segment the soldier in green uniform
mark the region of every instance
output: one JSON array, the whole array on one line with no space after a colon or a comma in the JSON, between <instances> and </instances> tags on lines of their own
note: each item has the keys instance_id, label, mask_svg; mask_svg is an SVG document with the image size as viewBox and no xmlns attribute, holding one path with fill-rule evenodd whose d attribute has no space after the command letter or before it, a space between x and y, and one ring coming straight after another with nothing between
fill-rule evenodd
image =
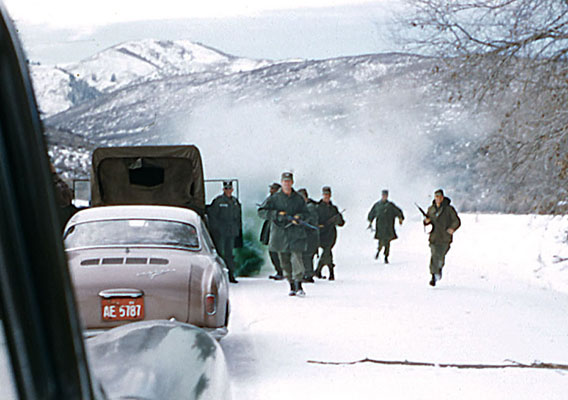
<instances>
[{"instance_id":1,"label":"soldier in green uniform","mask_svg":"<svg viewBox=\"0 0 568 400\"><path fill-rule=\"evenodd\" d=\"M267 198L259 208L258 213L259 217L271 222L270 231L269 250L278 253L281 266L290 284L290 290L289 295L306 296L302 286L304 271L302 256L307 248L307 236L301 221L308 217L309 213L304 200L293 188L293 174L289 172L283 172L281 182L281 190Z\"/></svg>"},{"instance_id":2,"label":"soldier in green uniform","mask_svg":"<svg viewBox=\"0 0 568 400\"><path fill-rule=\"evenodd\" d=\"M382 199L374 204L368 215L369 226L370 228L374 219L376 222L375 237L378 241L378 248L375 259L378 259L381 251L384 247L384 260L385 264L389 264L390 246L390 241L397 239L395 228L395 219L398 218L400 224L403 224L404 216L402 210L393 203L388 200L389 193L388 190L382 190Z\"/></svg>"},{"instance_id":3,"label":"soldier in green uniform","mask_svg":"<svg viewBox=\"0 0 568 400\"><path fill-rule=\"evenodd\" d=\"M281 268L278 253L273 251L269 251L269 256L272 263L275 269L276 274L268 276L270 279L279 280L284 279L283 272ZM265 245L269 245L270 233L270 229L271 221L265 220L262 226L261 231L260 238L260 242ZM277 183L272 183L269 187L269 195L273 195L281 189L281 185Z\"/></svg>"},{"instance_id":4,"label":"soldier in green uniform","mask_svg":"<svg viewBox=\"0 0 568 400\"><path fill-rule=\"evenodd\" d=\"M429 236L429 240L431 252L430 269L431 276L430 285L435 286L438 281L442 278L442 269L445 263L445 257L449 250L453 239L453 235L457 229L461 226L461 221L449 198L444 196L444 190L440 189L435 192L435 197L432 205L428 208L427 215L424 220L424 225L432 225L432 229Z\"/></svg>"},{"instance_id":5,"label":"soldier in green uniform","mask_svg":"<svg viewBox=\"0 0 568 400\"><path fill-rule=\"evenodd\" d=\"M235 242L241 231L242 227L241 206L238 200L232 196L233 192L233 186L231 181L225 181L223 184L223 193L214 199L212 203L208 208L209 223L213 237L215 238L215 242L221 256L225 262L229 271L229 279L231 283L238 283L234 275L235 269L235 264L233 256L233 250L235 246Z\"/></svg>"},{"instance_id":6,"label":"soldier in green uniform","mask_svg":"<svg viewBox=\"0 0 568 400\"><path fill-rule=\"evenodd\" d=\"M337 239L337 226L343 227L345 223L342 215L336 206L331 202L331 188L325 185L322 189L322 198L317 204L317 208L320 233L320 247L324 250L319 260L315 275L318 278L322 279L322 270L324 266L328 266L330 274L328 280L335 280L333 257L332 251Z\"/></svg>"},{"instance_id":7,"label":"soldier in green uniform","mask_svg":"<svg viewBox=\"0 0 568 400\"><path fill-rule=\"evenodd\" d=\"M305 228L307 236L307 249L303 254L303 262L305 271L304 274L304 282L314 283L313 277L315 272L313 264L314 258L318 251L319 247L319 231L313 229ZM298 190L298 193L301 194L305 201L309 214L308 218L304 221L316 227L318 226L318 221L317 204L314 200L309 198L307 190L303 188Z\"/></svg>"}]
</instances>

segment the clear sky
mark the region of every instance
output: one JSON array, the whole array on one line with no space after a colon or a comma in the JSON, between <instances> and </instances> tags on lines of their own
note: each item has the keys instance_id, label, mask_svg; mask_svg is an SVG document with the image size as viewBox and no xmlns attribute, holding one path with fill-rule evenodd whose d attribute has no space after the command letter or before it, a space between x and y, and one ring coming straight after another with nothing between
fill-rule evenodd
<instances>
[{"instance_id":1,"label":"clear sky","mask_svg":"<svg viewBox=\"0 0 568 400\"><path fill-rule=\"evenodd\" d=\"M51 0L44 1L30 0L4 0L13 18L17 20L35 24L48 24L56 28L69 27L103 25L111 23L162 19L201 18L217 18L243 16L257 16L269 11L327 8L342 6L351 6L365 4L376 4L392 2L392 0L211 0L201 1L179 0Z\"/></svg>"},{"instance_id":2,"label":"clear sky","mask_svg":"<svg viewBox=\"0 0 568 400\"><path fill-rule=\"evenodd\" d=\"M148 38L163 39L187 39L209 45L231 54L254 58L282 59L287 58L323 58L398 50L390 39L389 13L402 0L213 0L201 1L179 0L54 0L48 1L26 0L4 0L21 34L25 49L30 60L50 64L78 61L106 48L125 41Z\"/></svg>"}]
</instances>

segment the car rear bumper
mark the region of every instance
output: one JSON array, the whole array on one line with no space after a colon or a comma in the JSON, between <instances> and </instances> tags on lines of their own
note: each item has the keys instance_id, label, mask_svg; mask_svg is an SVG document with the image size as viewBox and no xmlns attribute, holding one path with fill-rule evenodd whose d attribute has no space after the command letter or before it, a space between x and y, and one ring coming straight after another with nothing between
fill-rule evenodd
<instances>
[{"instance_id":1,"label":"car rear bumper","mask_svg":"<svg viewBox=\"0 0 568 400\"><path fill-rule=\"evenodd\" d=\"M216 340L219 341L225 337L228 333L227 327L213 328L203 328L199 327L206 332ZM84 338L87 339L94 337L107 331L106 329L86 329L83 333Z\"/></svg>"},{"instance_id":2,"label":"car rear bumper","mask_svg":"<svg viewBox=\"0 0 568 400\"><path fill-rule=\"evenodd\" d=\"M228 333L228 331L227 327L222 327L220 328L200 328L205 331L216 340L219 341L225 337Z\"/></svg>"}]
</instances>

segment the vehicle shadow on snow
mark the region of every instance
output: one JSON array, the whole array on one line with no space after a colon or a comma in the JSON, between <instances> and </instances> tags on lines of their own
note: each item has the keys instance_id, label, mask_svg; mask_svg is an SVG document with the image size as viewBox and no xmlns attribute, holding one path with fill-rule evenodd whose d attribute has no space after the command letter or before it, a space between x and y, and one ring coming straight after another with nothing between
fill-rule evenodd
<instances>
[{"instance_id":1,"label":"vehicle shadow on snow","mask_svg":"<svg viewBox=\"0 0 568 400\"><path fill-rule=\"evenodd\" d=\"M250 335L238 333L231 333L220 342L220 343L225 355L229 374L232 380L239 380L255 376L258 374L258 368L256 351Z\"/></svg>"}]
</instances>

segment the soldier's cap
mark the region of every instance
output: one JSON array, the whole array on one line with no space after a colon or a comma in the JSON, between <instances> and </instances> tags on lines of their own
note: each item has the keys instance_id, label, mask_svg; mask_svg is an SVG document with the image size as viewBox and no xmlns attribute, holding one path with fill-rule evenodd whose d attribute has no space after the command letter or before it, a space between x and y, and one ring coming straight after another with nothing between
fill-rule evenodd
<instances>
[{"instance_id":1,"label":"soldier's cap","mask_svg":"<svg viewBox=\"0 0 568 400\"><path fill-rule=\"evenodd\" d=\"M308 198L308 194L307 189L303 188L302 188L297 191L297 192L303 196L303 197Z\"/></svg>"},{"instance_id":2,"label":"soldier's cap","mask_svg":"<svg viewBox=\"0 0 568 400\"><path fill-rule=\"evenodd\" d=\"M283 172L281 176L281 180L283 181L288 180L293 180L293 174L290 172Z\"/></svg>"},{"instance_id":3,"label":"soldier's cap","mask_svg":"<svg viewBox=\"0 0 568 400\"><path fill-rule=\"evenodd\" d=\"M278 183L275 182L270 185L269 184L269 188L275 190L279 190L281 187L282 186Z\"/></svg>"},{"instance_id":4,"label":"soldier's cap","mask_svg":"<svg viewBox=\"0 0 568 400\"><path fill-rule=\"evenodd\" d=\"M327 186L324 186L322 189L322 194L330 194L331 196L331 187Z\"/></svg>"},{"instance_id":5,"label":"soldier's cap","mask_svg":"<svg viewBox=\"0 0 568 400\"><path fill-rule=\"evenodd\" d=\"M387 195L388 196L389 195L389 191L385 189L383 190L382 191L382 195Z\"/></svg>"},{"instance_id":6,"label":"soldier's cap","mask_svg":"<svg viewBox=\"0 0 568 400\"><path fill-rule=\"evenodd\" d=\"M233 187L232 181L223 181L223 189L232 189Z\"/></svg>"}]
</instances>

